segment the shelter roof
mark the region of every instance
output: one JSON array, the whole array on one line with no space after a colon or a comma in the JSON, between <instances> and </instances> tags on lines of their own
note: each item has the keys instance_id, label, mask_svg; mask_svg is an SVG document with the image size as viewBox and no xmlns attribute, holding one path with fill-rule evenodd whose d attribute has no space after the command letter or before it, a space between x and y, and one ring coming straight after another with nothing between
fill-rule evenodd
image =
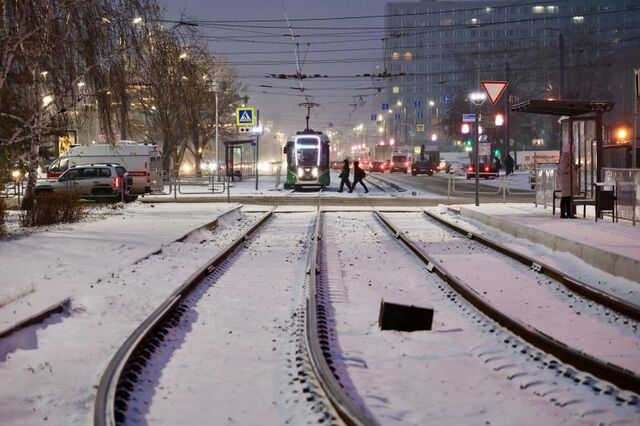
<instances>
[{"instance_id":1,"label":"shelter roof","mask_svg":"<svg viewBox=\"0 0 640 426\"><path fill-rule=\"evenodd\" d=\"M606 112L611 111L615 103L611 102L583 101L566 100L529 100L511 106L511 111L564 116L573 116L582 115L595 112Z\"/></svg>"}]
</instances>

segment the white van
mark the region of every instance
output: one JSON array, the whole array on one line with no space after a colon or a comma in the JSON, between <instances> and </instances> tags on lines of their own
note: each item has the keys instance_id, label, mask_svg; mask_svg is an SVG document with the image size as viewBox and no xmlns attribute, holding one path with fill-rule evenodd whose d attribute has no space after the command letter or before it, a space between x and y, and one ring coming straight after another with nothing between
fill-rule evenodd
<instances>
[{"instance_id":1,"label":"white van","mask_svg":"<svg viewBox=\"0 0 640 426\"><path fill-rule=\"evenodd\" d=\"M125 167L128 173L134 180L129 194L136 195L162 191L162 165L161 153L155 144L141 143L133 141L121 141L114 145L109 144L77 145L72 146L67 152L53 162L46 170L47 178L57 178L69 168L74 166L92 164L119 164Z\"/></svg>"}]
</instances>

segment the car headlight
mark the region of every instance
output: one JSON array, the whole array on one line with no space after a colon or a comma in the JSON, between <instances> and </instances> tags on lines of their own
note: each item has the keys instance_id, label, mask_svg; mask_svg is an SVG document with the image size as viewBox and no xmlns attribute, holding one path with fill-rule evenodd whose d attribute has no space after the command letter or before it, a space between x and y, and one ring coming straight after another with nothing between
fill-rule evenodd
<instances>
[{"instance_id":1,"label":"car headlight","mask_svg":"<svg viewBox=\"0 0 640 426\"><path fill-rule=\"evenodd\" d=\"M298 177L302 178L304 176L304 172L302 168L300 166L297 170L297 173Z\"/></svg>"},{"instance_id":2,"label":"car headlight","mask_svg":"<svg viewBox=\"0 0 640 426\"><path fill-rule=\"evenodd\" d=\"M314 178L317 178L318 176L318 169L319 168L315 167L312 169L312 173L311 173Z\"/></svg>"}]
</instances>

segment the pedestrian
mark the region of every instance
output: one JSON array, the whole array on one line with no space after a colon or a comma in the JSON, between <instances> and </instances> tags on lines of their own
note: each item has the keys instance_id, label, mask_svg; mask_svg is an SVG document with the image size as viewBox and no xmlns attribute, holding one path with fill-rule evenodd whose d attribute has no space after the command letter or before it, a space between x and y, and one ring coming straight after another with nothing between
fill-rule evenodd
<instances>
[{"instance_id":1,"label":"pedestrian","mask_svg":"<svg viewBox=\"0 0 640 426\"><path fill-rule=\"evenodd\" d=\"M501 162L498 156L496 156L494 160L494 167L496 172L499 172L501 168Z\"/></svg>"},{"instance_id":2,"label":"pedestrian","mask_svg":"<svg viewBox=\"0 0 640 426\"><path fill-rule=\"evenodd\" d=\"M562 146L560 159L558 167L558 173L560 178L561 190L562 195L560 205L560 218L575 218L572 206L572 198L574 193L577 192L578 186L577 179L579 166L572 165L570 147L569 143Z\"/></svg>"},{"instance_id":3,"label":"pedestrian","mask_svg":"<svg viewBox=\"0 0 640 426\"><path fill-rule=\"evenodd\" d=\"M357 183L361 184L365 191L365 193L369 193L368 189L364 183L363 180L366 175L364 171L364 170L359 167L359 161L354 161L354 180L352 184L352 190L355 190L355 187Z\"/></svg>"},{"instance_id":4,"label":"pedestrian","mask_svg":"<svg viewBox=\"0 0 640 426\"><path fill-rule=\"evenodd\" d=\"M510 154L508 154L505 159L505 171L507 176L511 175L513 173L514 169L514 161Z\"/></svg>"},{"instance_id":5,"label":"pedestrian","mask_svg":"<svg viewBox=\"0 0 640 426\"><path fill-rule=\"evenodd\" d=\"M338 192L342 193L343 191L344 185L346 184L349 193L353 192L352 191L352 186L349 180L350 169L349 168L349 161L348 159L344 159L343 164L340 175L339 176L341 180L340 185Z\"/></svg>"}]
</instances>

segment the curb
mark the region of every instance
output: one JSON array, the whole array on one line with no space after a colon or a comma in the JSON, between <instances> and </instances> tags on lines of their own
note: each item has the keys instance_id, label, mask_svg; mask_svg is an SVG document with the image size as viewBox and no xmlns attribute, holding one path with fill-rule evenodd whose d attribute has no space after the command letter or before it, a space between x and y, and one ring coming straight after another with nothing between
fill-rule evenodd
<instances>
[{"instance_id":1,"label":"curb","mask_svg":"<svg viewBox=\"0 0 640 426\"><path fill-rule=\"evenodd\" d=\"M610 252L572 240L564 238L546 231L520 225L516 223L460 206L460 215L470 218L519 238L521 238L544 245L554 250L566 252L576 256L592 266L609 273L640 283L640 261L618 254Z\"/></svg>"}]
</instances>

